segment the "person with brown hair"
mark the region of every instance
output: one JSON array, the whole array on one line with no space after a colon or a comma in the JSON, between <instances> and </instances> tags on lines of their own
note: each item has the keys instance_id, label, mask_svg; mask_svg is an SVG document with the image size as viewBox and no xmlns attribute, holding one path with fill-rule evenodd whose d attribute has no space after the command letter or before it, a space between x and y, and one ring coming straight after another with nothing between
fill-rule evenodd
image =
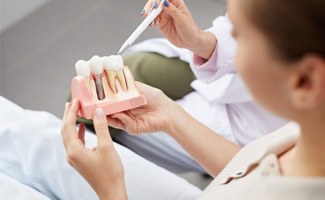
<instances>
[{"instance_id":1,"label":"person with brown hair","mask_svg":"<svg viewBox=\"0 0 325 200\"><path fill-rule=\"evenodd\" d=\"M166 96L159 90L140 83L137 84L138 89L148 97L148 105L123 113L119 113L106 117L101 109L96 109L95 127L98 138L98 147L94 150L90 151L85 148L83 142L83 128L76 130L75 123L79 105L77 101L67 104L62 129L63 142L68 153L68 161L90 184L101 199L127 199L123 175L123 167L113 146L107 127L106 119L111 126L123 129L130 133L138 134L160 130L165 131L184 147L215 179L202 194L199 198L203 200L214 199L281 199L285 200L316 199L325 199L325 158L324 154L325 142L325 43L324 39L325 31L325 2L321 0L302 0L293 2L288 0L230 0L228 7L229 16L233 23L233 34L237 42L236 67L257 102L274 113L297 123L291 123L276 131L249 144L240 150L231 143L218 137L209 129L191 117L180 107ZM215 149L224 149L223 157L216 155ZM167 3L170 9L173 1Z\"/></svg>"}]
</instances>

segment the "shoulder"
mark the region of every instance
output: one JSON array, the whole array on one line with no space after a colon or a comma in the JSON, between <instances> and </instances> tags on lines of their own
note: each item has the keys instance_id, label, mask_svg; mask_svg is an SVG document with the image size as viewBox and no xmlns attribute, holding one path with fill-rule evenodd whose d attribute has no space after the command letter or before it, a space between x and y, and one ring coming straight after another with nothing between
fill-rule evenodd
<instances>
[{"instance_id":1,"label":"shoulder","mask_svg":"<svg viewBox=\"0 0 325 200\"><path fill-rule=\"evenodd\" d=\"M300 130L299 126L295 122L291 122L273 132L258 139L248 144L240 150L237 154L220 173L214 180L220 184L224 184L233 178L239 178L245 176L251 167L257 164L265 157L270 154L278 155L290 148L295 144L298 139L300 134Z\"/></svg>"}]
</instances>

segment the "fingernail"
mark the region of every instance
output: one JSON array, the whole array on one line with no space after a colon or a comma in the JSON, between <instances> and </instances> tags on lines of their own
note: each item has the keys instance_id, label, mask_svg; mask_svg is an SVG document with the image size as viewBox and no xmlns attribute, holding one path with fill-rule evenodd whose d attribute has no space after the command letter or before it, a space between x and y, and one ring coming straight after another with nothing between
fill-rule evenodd
<instances>
[{"instance_id":1,"label":"fingernail","mask_svg":"<svg viewBox=\"0 0 325 200\"><path fill-rule=\"evenodd\" d=\"M105 116L104 111L102 108L96 108L96 111L95 112L97 117L99 118L103 118Z\"/></svg>"},{"instance_id":2,"label":"fingernail","mask_svg":"<svg viewBox=\"0 0 325 200\"><path fill-rule=\"evenodd\" d=\"M143 12L140 13L140 16L144 15L145 11L145 9L141 11Z\"/></svg>"},{"instance_id":3,"label":"fingernail","mask_svg":"<svg viewBox=\"0 0 325 200\"><path fill-rule=\"evenodd\" d=\"M168 0L164 0L164 6L169 7L169 3Z\"/></svg>"},{"instance_id":4,"label":"fingernail","mask_svg":"<svg viewBox=\"0 0 325 200\"><path fill-rule=\"evenodd\" d=\"M154 9L157 8L158 5L156 1L154 2L153 3L153 7Z\"/></svg>"},{"instance_id":5,"label":"fingernail","mask_svg":"<svg viewBox=\"0 0 325 200\"><path fill-rule=\"evenodd\" d=\"M70 104L70 102L66 102L65 107L66 109Z\"/></svg>"}]
</instances>

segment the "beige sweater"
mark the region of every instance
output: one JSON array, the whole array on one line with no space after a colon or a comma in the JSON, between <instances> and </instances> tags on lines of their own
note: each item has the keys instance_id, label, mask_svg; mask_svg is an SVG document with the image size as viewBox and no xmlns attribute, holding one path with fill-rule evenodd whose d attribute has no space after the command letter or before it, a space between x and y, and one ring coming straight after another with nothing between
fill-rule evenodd
<instances>
[{"instance_id":1,"label":"beige sweater","mask_svg":"<svg viewBox=\"0 0 325 200\"><path fill-rule=\"evenodd\" d=\"M295 144L299 136L299 129L298 125L294 123L290 123L282 128L245 146L215 179L204 191L198 200L325 200L325 177L313 178L287 177L282 177L279 168L277 156L287 150Z\"/></svg>"}]
</instances>

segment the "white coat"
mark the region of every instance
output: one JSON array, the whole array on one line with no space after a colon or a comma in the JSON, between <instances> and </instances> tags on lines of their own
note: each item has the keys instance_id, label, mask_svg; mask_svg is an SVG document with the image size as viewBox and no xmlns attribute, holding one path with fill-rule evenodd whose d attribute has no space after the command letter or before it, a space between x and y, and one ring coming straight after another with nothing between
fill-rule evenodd
<instances>
[{"instance_id":1,"label":"white coat","mask_svg":"<svg viewBox=\"0 0 325 200\"><path fill-rule=\"evenodd\" d=\"M197 79L190 84L196 90L177 102L194 117L222 136L243 146L252 141L260 137L273 131L287 123L288 122L268 112L255 103L251 95L240 77L236 71L234 63L234 56L236 48L236 44L231 34L232 24L227 16L222 16L215 19L212 27L207 30L213 33L217 39L217 45L215 51L210 59L204 63L191 52L189 50L176 47L165 39L152 39L145 41L130 48L126 53L135 52L154 52L159 53L167 57L178 57L182 60L189 63Z\"/></svg>"}]
</instances>

